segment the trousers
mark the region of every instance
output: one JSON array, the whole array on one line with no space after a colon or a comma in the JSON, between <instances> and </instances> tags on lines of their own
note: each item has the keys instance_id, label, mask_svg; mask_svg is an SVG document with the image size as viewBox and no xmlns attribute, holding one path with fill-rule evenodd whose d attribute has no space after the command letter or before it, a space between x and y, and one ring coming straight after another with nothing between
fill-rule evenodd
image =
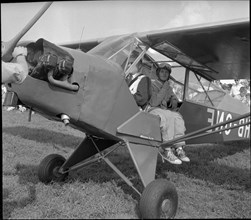
<instances>
[{"instance_id":1,"label":"trousers","mask_svg":"<svg viewBox=\"0 0 251 220\"><path fill-rule=\"evenodd\" d=\"M159 108L155 108L151 110L148 113L156 115L160 117L160 126L162 137L163 142L167 141L180 137L184 135L186 130L184 120L181 114L180 113L164 109ZM184 145L186 143L183 141L176 144L180 145Z\"/></svg>"}]
</instances>

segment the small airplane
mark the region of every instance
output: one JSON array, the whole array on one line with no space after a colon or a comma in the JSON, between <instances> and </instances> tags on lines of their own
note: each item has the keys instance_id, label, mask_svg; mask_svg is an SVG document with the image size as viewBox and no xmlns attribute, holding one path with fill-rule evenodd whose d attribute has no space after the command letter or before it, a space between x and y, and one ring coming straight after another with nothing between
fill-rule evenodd
<instances>
[{"instance_id":1,"label":"small airplane","mask_svg":"<svg viewBox=\"0 0 251 220\"><path fill-rule=\"evenodd\" d=\"M155 179L157 159L159 152L167 146L183 141L189 144L195 144L250 139L250 110L248 106L232 97L225 91L212 82L216 80L235 78L240 79L250 79L249 19L243 19L211 24L200 25L127 35L123 35L62 45L56 45L42 38L31 42L18 42L22 37L34 24L49 7L52 2L48 2L17 36L7 43L3 42L5 50L2 55L2 60L7 62L11 61L11 52L16 45L26 46L28 50L27 61L30 69L29 74L22 84L8 84L8 91L4 104L10 106L21 104L40 114L49 119L61 122L83 132L83 141L75 150L68 159L56 154L49 155L42 160L38 169L39 180L46 184L52 181L64 181L69 172L82 168L92 163L102 160L108 165L140 196L139 207L142 218L173 218L177 212L178 204L178 195L174 184L165 179ZM129 90L125 79L131 69L139 60L143 60L143 73L152 78L156 77L155 70L160 63L167 62L173 66L172 76L170 80L179 99L179 111L183 116L186 127L186 135L167 142L162 142L159 117L140 110ZM127 148L144 187L143 193L137 189L129 179L116 166L108 157L118 146ZM132 54L137 54L133 64L128 69L128 61Z\"/></svg>"}]
</instances>

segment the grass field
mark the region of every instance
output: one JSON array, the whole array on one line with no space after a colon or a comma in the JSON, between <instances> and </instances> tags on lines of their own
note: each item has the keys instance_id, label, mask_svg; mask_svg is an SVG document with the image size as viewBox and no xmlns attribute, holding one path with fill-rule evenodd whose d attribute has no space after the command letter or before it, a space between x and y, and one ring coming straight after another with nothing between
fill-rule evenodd
<instances>
[{"instance_id":1,"label":"grass field","mask_svg":"<svg viewBox=\"0 0 251 220\"><path fill-rule=\"evenodd\" d=\"M16 111L7 112L3 109L2 116L3 164L2 169L3 180L2 184L3 206L3 219L50 219L55 218L59 219L66 218L76 219L85 218L128 218L132 219L139 218L138 207L139 196L103 162L93 164L69 174L69 178L63 183L54 183L46 185L38 181L37 168L41 160L46 156L52 153L60 154L67 158L78 144L83 140L84 134L69 127L65 127L63 123L50 121L37 114L33 114L31 122L28 122L28 112L23 113ZM176 185L179 197L179 205L176 218L251 218L251 195L250 172L250 145L249 140L222 144L206 144L195 146L187 146L186 151L192 161L188 164L176 165L164 163L158 157L157 172L157 178L168 178ZM142 185L128 153L125 148L119 148L109 157L137 187L142 190Z\"/></svg>"}]
</instances>

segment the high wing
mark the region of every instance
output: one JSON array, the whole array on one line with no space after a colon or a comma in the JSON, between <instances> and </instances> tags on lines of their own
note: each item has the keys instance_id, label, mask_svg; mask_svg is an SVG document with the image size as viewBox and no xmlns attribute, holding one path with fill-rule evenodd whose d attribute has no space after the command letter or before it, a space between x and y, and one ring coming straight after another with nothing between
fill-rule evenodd
<instances>
[{"instance_id":1,"label":"high wing","mask_svg":"<svg viewBox=\"0 0 251 220\"><path fill-rule=\"evenodd\" d=\"M232 79L250 79L250 52L249 19L239 19L216 23L212 23L176 28L147 32L137 33L137 37L143 42L152 48L184 66L202 75L209 80ZM79 48L85 52L87 52L96 46L107 38L99 39L78 43L73 43L61 45L76 49Z\"/></svg>"},{"instance_id":2,"label":"high wing","mask_svg":"<svg viewBox=\"0 0 251 220\"><path fill-rule=\"evenodd\" d=\"M185 66L195 68L200 64L207 66L214 71L203 71L206 76L217 80L224 79L230 79L234 78L243 79L250 78L250 47L249 24L249 20L245 20L235 20L222 23L206 24L199 26L192 26L185 28L180 28L154 32L140 34L139 38L150 45L154 49L177 61Z\"/></svg>"}]
</instances>

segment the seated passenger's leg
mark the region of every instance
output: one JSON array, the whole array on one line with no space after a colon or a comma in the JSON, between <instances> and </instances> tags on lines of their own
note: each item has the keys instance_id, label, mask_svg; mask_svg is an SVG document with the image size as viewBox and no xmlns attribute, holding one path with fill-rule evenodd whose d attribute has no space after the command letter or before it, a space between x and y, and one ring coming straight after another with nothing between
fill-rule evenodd
<instances>
[{"instance_id":1,"label":"seated passenger's leg","mask_svg":"<svg viewBox=\"0 0 251 220\"><path fill-rule=\"evenodd\" d=\"M163 142L170 140L172 140L174 136L174 132L175 128L174 129L175 121L175 117L173 116L171 111L158 108L156 108L152 110L151 109L150 113L156 115L160 117L160 125L162 137ZM159 154L161 155L163 160L165 160L164 159L173 164L180 164L182 163L180 159L175 156L174 153L173 149L170 147L166 148L165 147L165 151Z\"/></svg>"},{"instance_id":2,"label":"seated passenger's leg","mask_svg":"<svg viewBox=\"0 0 251 220\"><path fill-rule=\"evenodd\" d=\"M175 132L174 138L177 138L182 136L185 135L186 127L185 129L185 124L183 118L181 114L177 112L173 112L173 116L175 119ZM176 154L180 160L186 162L190 162L190 160L186 155L184 150L185 142L186 141L182 141L176 144L176 150L175 148Z\"/></svg>"},{"instance_id":3,"label":"seated passenger's leg","mask_svg":"<svg viewBox=\"0 0 251 220\"><path fill-rule=\"evenodd\" d=\"M160 117L160 125L162 136L162 138L163 142L168 141L173 139L174 135L174 121L175 119L172 115L171 111L165 110L160 108L156 108L152 110L149 113L156 115Z\"/></svg>"},{"instance_id":4,"label":"seated passenger's leg","mask_svg":"<svg viewBox=\"0 0 251 220\"><path fill-rule=\"evenodd\" d=\"M185 124L183 118L181 114L177 112L172 112L172 116L174 119L174 134L173 138L177 138L182 136L185 135L186 127L185 129ZM178 143L176 144L178 145L185 145L185 142L183 141Z\"/></svg>"}]
</instances>

